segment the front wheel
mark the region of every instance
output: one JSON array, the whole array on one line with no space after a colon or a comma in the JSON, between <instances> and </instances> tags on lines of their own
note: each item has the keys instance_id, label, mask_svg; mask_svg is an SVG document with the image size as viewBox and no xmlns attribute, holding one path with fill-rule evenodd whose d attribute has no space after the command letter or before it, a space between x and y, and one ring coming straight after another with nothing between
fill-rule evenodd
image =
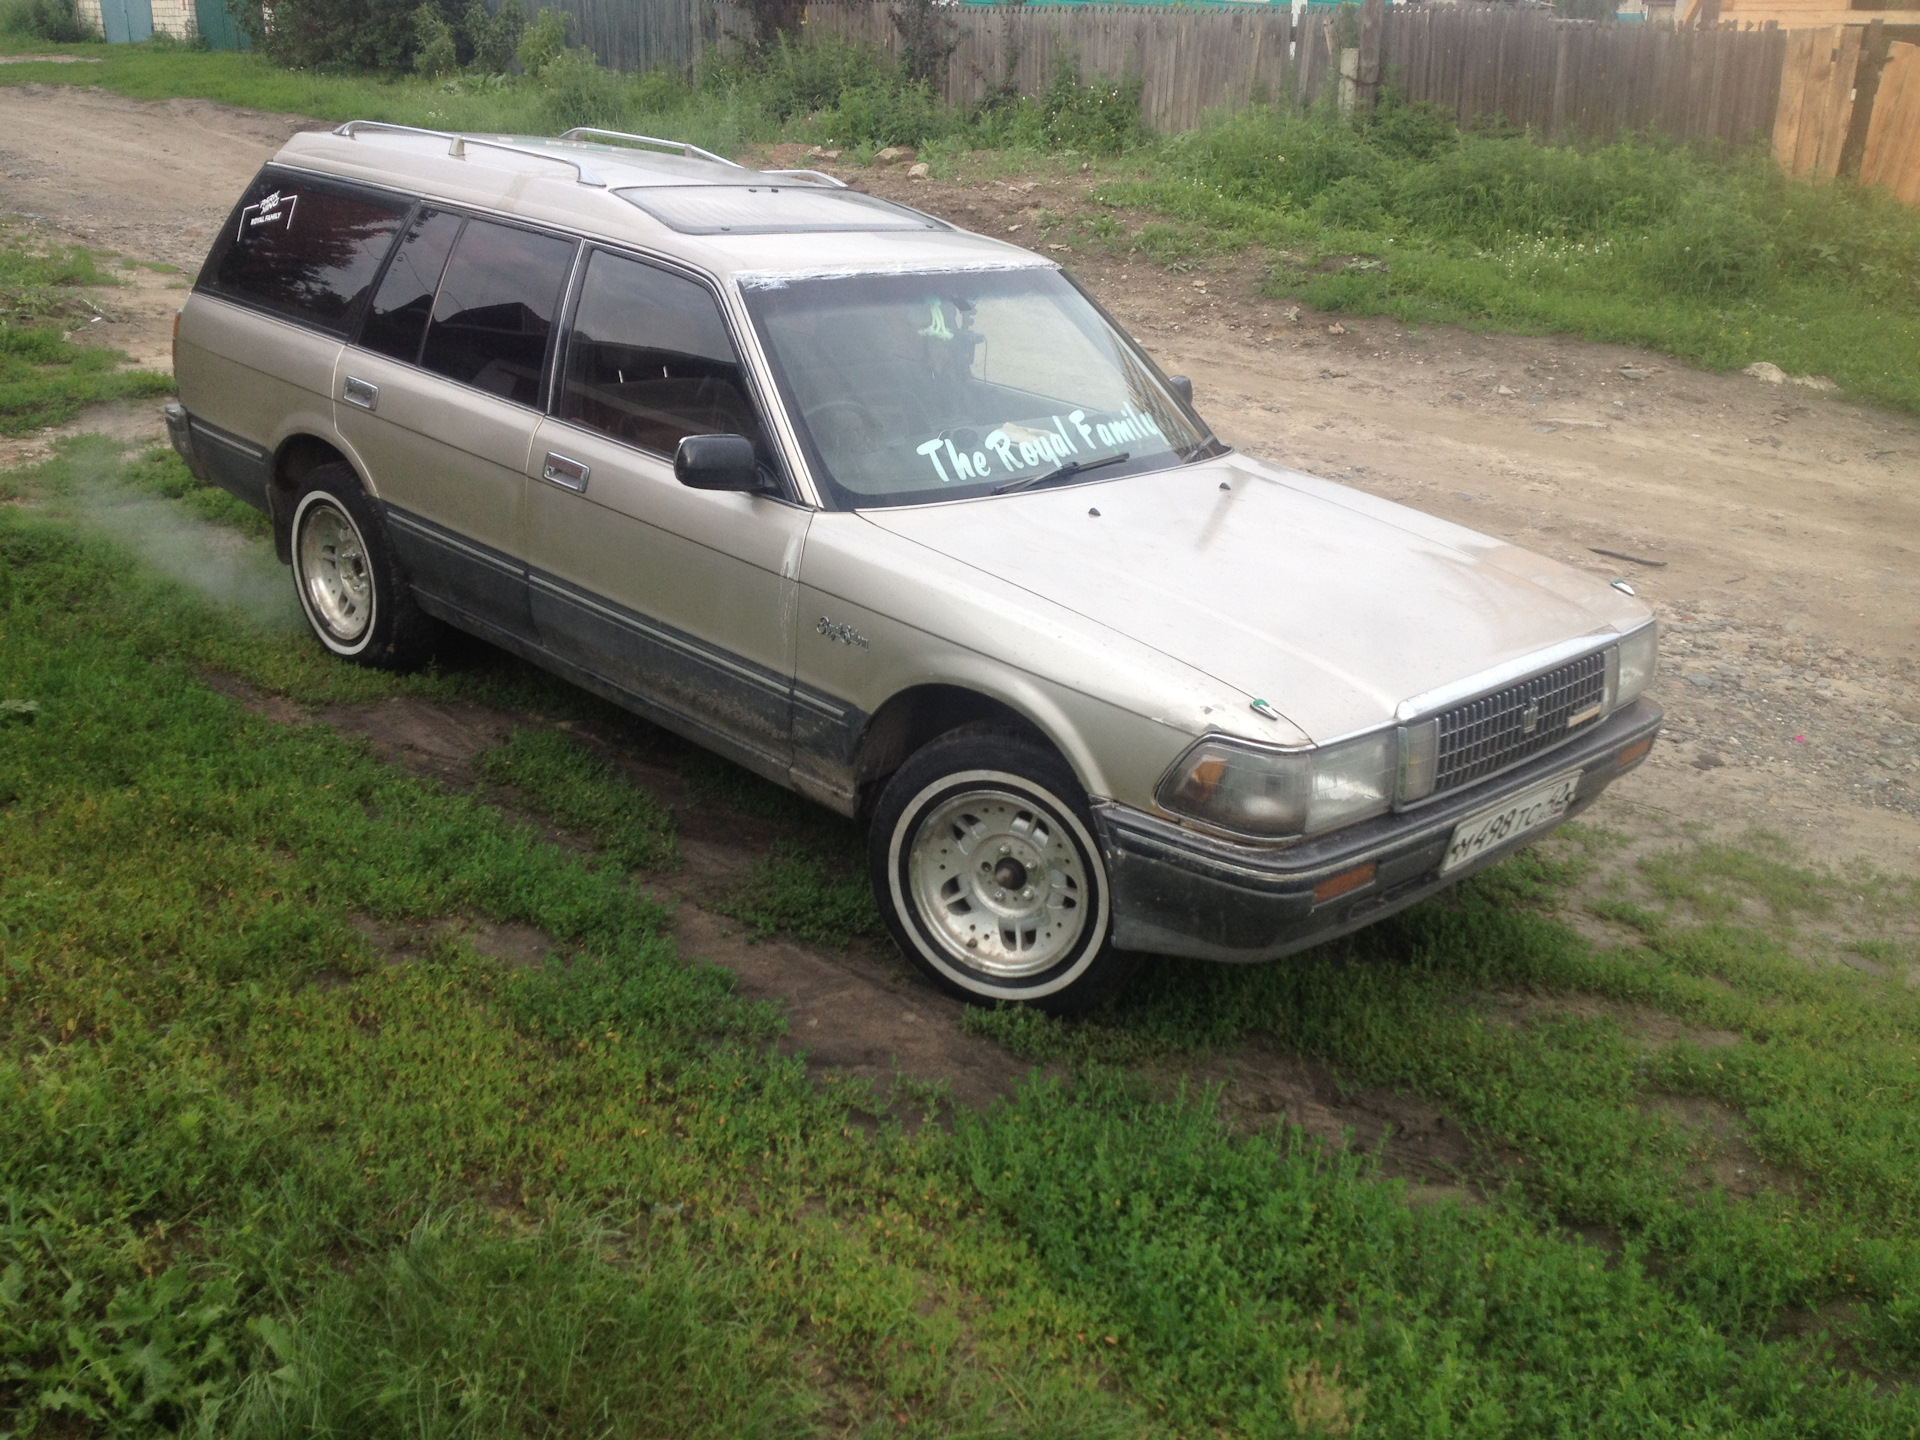
<instances>
[{"instance_id":1,"label":"front wheel","mask_svg":"<svg viewBox=\"0 0 1920 1440\"><path fill-rule=\"evenodd\" d=\"M1066 765L1052 751L1014 730L966 730L938 738L911 757L883 789L870 830L869 861L874 892L886 924L907 956L938 985L974 1003L1024 1001L1058 1014L1082 1010L1118 991L1139 961L1110 945L1111 906L1107 878L1082 790Z\"/></svg>"}]
</instances>

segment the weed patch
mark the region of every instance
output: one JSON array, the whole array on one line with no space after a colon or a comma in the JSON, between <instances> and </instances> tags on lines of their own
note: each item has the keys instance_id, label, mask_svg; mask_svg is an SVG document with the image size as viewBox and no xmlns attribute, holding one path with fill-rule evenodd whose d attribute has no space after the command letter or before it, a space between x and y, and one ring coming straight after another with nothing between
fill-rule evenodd
<instances>
[{"instance_id":1,"label":"weed patch","mask_svg":"<svg viewBox=\"0 0 1920 1440\"><path fill-rule=\"evenodd\" d=\"M578 742L559 731L516 729L505 745L480 757L478 771L496 783L514 786L557 823L592 839L616 864L627 870L658 870L672 867L680 859L670 817L651 795L626 783Z\"/></svg>"}]
</instances>

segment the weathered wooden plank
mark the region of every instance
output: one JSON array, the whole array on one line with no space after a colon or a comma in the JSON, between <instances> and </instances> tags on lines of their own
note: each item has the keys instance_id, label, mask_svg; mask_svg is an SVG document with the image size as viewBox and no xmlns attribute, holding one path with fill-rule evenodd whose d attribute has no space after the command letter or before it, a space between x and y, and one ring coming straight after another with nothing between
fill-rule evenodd
<instances>
[{"instance_id":1,"label":"weathered wooden plank","mask_svg":"<svg viewBox=\"0 0 1920 1440\"><path fill-rule=\"evenodd\" d=\"M1920 206L1920 45L1893 43L1882 74L1861 163L1861 183L1886 187L1906 204Z\"/></svg>"},{"instance_id":2,"label":"weathered wooden plank","mask_svg":"<svg viewBox=\"0 0 1920 1440\"><path fill-rule=\"evenodd\" d=\"M1775 161L1790 174L1800 173L1797 167L1803 114L1816 44L1820 38L1820 32L1795 32L1789 40L1782 71L1781 93L1778 100L1773 140Z\"/></svg>"}]
</instances>

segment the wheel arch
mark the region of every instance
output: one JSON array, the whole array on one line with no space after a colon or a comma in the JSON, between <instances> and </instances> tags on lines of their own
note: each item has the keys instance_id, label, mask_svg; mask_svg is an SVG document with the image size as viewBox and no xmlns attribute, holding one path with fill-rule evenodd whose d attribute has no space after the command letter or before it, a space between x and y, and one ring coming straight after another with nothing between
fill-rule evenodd
<instances>
[{"instance_id":1,"label":"wheel arch","mask_svg":"<svg viewBox=\"0 0 1920 1440\"><path fill-rule=\"evenodd\" d=\"M856 743L853 770L858 815L867 816L885 783L911 755L942 736L965 729L1002 725L1044 746L1066 763L1089 796L1099 792L1099 769L1066 716L1037 691L996 694L975 684L951 681L917 683L893 694L869 717Z\"/></svg>"},{"instance_id":2,"label":"wheel arch","mask_svg":"<svg viewBox=\"0 0 1920 1440\"><path fill-rule=\"evenodd\" d=\"M318 435L303 431L283 437L275 451L268 486L269 514L273 524L276 553L281 563L291 564L291 527L295 498L310 473L321 465L338 462L349 465L365 484L359 468L337 445Z\"/></svg>"}]
</instances>

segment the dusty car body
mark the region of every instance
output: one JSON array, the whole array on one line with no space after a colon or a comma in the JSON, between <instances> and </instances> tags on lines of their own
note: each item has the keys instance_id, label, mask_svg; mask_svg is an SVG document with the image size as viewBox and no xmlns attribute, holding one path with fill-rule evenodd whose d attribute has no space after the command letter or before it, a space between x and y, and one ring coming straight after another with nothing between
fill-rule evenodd
<instances>
[{"instance_id":1,"label":"dusty car body","mask_svg":"<svg viewBox=\"0 0 1920 1440\"><path fill-rule=\"evenodd\" d=\"M459 137L357 123L291 140L240 202L177 322L175 442L193 469L267 511L319 639L343 659L392 664L418 654L430 619L496 642L841 813L871 820L875 897L908 958L967 999L1077 1007L1113 991L1142 954L1267 961L1380 918L1489 864L1583 808L1646 755L1662 716L1643 693L1656 661L1652 616L1638 600L1561 564L1359 491L1235 454L1212 436L1187 396L1046 259L798 172L757 172L645 137Z\"/></svg>"}]
</instances>

